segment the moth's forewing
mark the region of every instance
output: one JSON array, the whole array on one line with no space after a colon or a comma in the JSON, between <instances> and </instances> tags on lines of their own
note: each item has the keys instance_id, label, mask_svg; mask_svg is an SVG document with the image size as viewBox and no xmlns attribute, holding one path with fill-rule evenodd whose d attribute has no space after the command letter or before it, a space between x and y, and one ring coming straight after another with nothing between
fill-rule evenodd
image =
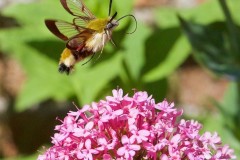
<instances>
[{"instance_id":1,"label":"moth's forewing","mask_svg":"<svg viewBox=\"0 0 240 160\"><path fill-rule=\"evenodd\" d=\"M65 41L67 41L66 47L73 50L77 50L79 47L83 45L83 43L90 38L91 38L96 31L88 28L84 28L80 26L75 25L64 21L52 20L45 20L45 23L49 30L55 35L61 39Z\"/></svg>"},{"instance_id":2,"label":"moth's forewing","mask_svg":"<svg viewBox=\"0 0 240 160\"><path fill-rule=\"evenodd\" d=\"M84 18L86 19L83 18L80 18L78 17L73 19L73 24L79 26L84 26L84 27L92 20L88 19Z\"/></svg>"},{"instance_id":3,"label":"moth's forewing","mask_svg":"<svg viewBox=\"0 0 240 160\"><path fill-rule=\"evenodd\" d=\"M48 29L56 36L65 41L66 41L75 36L79 34L85 30L85 28L80 26L75 25L64 21L56 20L45 20L45 23Z\"/></svg>"},{"instance_id":4,"label":"moth's forewing","mask_svg":"<svg viewBox=\"0 0 240 160\"><path fill-rule=\"evenodd\" d=\"M68 12L74 16L81 17L79 18L91 19L95 19L95 17L91 12L85 5L82 0L60 0L60 1L62 5L65 9Z\"/></svg>"},{"instance_id":5,"label":"moth's forewing","mask_svg":"<svg viewBox=\"0 0 240 160\"><path fill-rule=\"evenodd\" d=\"M57 26L56 25L56 21L54 20L45 20L45 24L50 31L56 36L61 39L66 41L67 39L68 41L68 37L61 33Z\"/></svg>"}]
</instances>

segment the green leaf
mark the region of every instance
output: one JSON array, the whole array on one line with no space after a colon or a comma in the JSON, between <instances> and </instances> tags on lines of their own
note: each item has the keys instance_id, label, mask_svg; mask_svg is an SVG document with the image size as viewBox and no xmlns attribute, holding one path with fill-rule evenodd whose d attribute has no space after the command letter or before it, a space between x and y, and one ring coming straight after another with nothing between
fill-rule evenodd
<instances>
[{"instance_id":1,"label":"green leaf","mask_svg":"<svg viewBox=\"0 0 240 160\"><path fill-rule=\"evenodd\" d=\"M220 22L216 22L207 26L205 26L185 21L181 18L179 18L181 25L189 40L191 44L194 49L194 55L198 62L204 66L211 70L216 74L229 76L236 79L240 78L240 60L236 53L232 50L229 39L229 36L226 30L225 23Z\"/></svg>"},{"instance_id":2,"label":"green leaf","mask_svg":"<svg viewBox=\"0 0 240 160\"><path fill-rule=\"evenodd\" d=\"M216 21L221 21L225 20L225 18L221 9L220 8L218 0L211 0L203 3L192 8L188 8L178 9L174 8L166 7L160 9L156 9L155 14L156 23L162 28L166 28L179 26L179 22L177 17L175 15L179 14L183 16L188 19L190 19L196 23L207 24L212 23ZM233 18L236 23L240 25L239 11L240 9L240 1L236 0L232 0L234 1L227 1L229 7L231 11Z\"/></svg>"},{"instance_id":3,"label":"green leaf","mask_svg":"<svg viewBox=\"0 0 240 160\"><path fill-rule=\"evenodd\" d=\"M238 87L236 82L231 82L228 87L226 92L225 92L223 101L221 106L223 107L223 111L228 113L229 115L234 116L234 115L239 112L237 112L239 109L238 99L239 95L237 94L239 94Z\"/></svg>"},{"instance_id":4,"label":"green leaf","mask_svg":"<svg viewBox=\"0 0 240 160\"><path fill-rule=\"evenodd\" d=\"M42 1L38 3L33 3L26 5L14 5L4 10L4 14L16 17L20 27L13 28L2 30L0 30L0 41L2 50L18 60L20 62L26 73L27 78L26 82L17 99L16 104L16 110L21 111L28 108L32 105L51 98L57 100L66 100L72 93L69 83L66 77L59 75L57 71L57 62L62 49L64 45L60 43L55 43L53 40L52 43L45 38L49 36L53 37L51 33L47 30L44 24L45 15L46 13L46 17L50 15L53 10L49 10L47 6L56 7L55 14L60 16L62 12L58 12L57 6L56 2L50 1ZM55 53L57 58L49 59ZM30 17L29 13L35 13L36 15Z\"/></svg>"},{"instance_id":5,"label":"green leaf","mask_svg":"<svg viewBox=\"0 0 240 160\"><path fill-rule=\"evenodd\" d=\"M65 100L72 94L70 85L66 76L60 75L57 71L57 63L48 59L40 53L24 46L16 48L18 50L16 55L21 62L27 74L27 80L17 99L16 106L17 110L21 111L31 106L31 105L50 98L50 97L57 100Z\"/></svg>"},{"instance_id":6,"label":"green leaf","mask_svg":"<svg viewBox=\"0 0 240 160\"><path fill-rule=\"evenodd\" d=\"M76 71L80 73L74 73L70 78L74 89L80 104L88 104L95 99L102 90L107 86L109 82L118 76L121 68L122 56L123 55L117 54L108 60L101 62L101 60L102 59L98 60L97 64L92 67L88 68L83 67L85 66L80 66L80 64Z\"/></svg>"},{"instance_id":7,"label":"green leaf","mask_svg":"<svg viewBox=\"0 0 240 160\"><path fill-rule=\"evenodd\" d=\"M135 33L130 35L127 35L127 37L124 41L123 39L123 44L124 48L115 54L123 54L124 56L124 60L132 78L136 81L138 81L140 77L141 71L144 65L144 57L145 47L143 42L144 42L149 35L151 30L141 23L140 24L139 22L138 27ZM136 27L134 26L132 26L130 30L133 30L133 27Z\"/></svg>"},{"instance_id":8,"label":"green leaf","mask_svg":"<svg viewBox=\"0 0 240 160\"><path fill-rule=\"evenodd\" d=\"M176 70L185 60L189 54L190 52L190 47L186 39L182 36L178 37L179 35L179 30L175 29L170 29L161 31L158 35L155 31L154 33L156 36L159 35L155 40L151 40L151 43L155 43L155 45L148 48L153 48L152 50L147 52L147 56L151 56L151 54L154 54L155 56L149 60L149 66L146 66L146 72L144 76L143 77L144 82L150 82L158 80L168 76ZM151 64L153 64L155 63L154 67L151 67ZM165 43L167 42L168 44ZM156 52L155 54L153 53Z\"/></svg>"}]
</instances>

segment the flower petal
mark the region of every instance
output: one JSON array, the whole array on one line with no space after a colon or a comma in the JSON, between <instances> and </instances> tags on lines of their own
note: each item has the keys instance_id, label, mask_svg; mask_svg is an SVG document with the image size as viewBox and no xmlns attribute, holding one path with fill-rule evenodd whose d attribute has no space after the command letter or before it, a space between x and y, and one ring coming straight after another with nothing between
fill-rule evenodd
<instances>
[{"instance_id":1,"label":"flower petal","mask_svg":"<svg viewBox=\"0 0 240 160\"><path fill-rule=\"evenodd\" d=\"M117 154L120 156L124 155L125 151L125 147L121 147L117 150Z\"/></svg>"},{"instance_id":2,"label":"flower petal","mask_svg":"<svg viewBox=\"0 0 240 160\"><path fill-rule=\"evenodd\" d=\"M122 144L128 144L129 142L129 140L127 136L125 135L123 135L121 139Z\"/></svg>"},{"instance_id":3,"label":"flower petal","mask_svg":"<svg viewBox=\"0 0 240 160\"><path fill-rule=\"evenodd\" d=\"M85 142L85 146L87 149L91 149L91 140L89 139L88 138Z\"/></svg>"}]
</instances>

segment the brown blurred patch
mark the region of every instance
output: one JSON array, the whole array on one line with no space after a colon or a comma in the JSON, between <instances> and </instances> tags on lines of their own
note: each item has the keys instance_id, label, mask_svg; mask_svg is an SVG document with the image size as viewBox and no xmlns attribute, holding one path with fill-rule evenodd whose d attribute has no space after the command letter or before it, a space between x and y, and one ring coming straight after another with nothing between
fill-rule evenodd
<instances>
[{"instance_id":1,"label":"brown blurred patch","mask_svg":"<svg viewBox=\"0 0 240 160\"><path fill-rule=\"evenodd\" d=\"M8 112L11 112L12 109L11 106L13 103L13 101L16 97L20 91L25 80L25 76L22 69L16 60L14 60L10 58L5 55L0 53L0 154L4 157L12 157L17 156L18 152L18 150L13 139L12 135L13 135L12 131L9 127L8 120Z\"/></svg>"},{"instance_id":2,"label":"brown blurred patch","mask_svg":"<svg viewBox=\"0 0 240 160\"><path fill-rule=\"evenodd\" d=\"M135 5L137 8L148 7L153 7L166 6L181 7L181 8L192 7L200 4L208 0L137 0L135 1Z\"/></svg>"},{"instance_id":3,"label":"brown blurred patch","mask_svg":"<svg viewBox=\"0 0 240 160\"><path fill-rule=\"evenodd\" d=\"M228 85L228 81L227 80L214 77L207 73L206 71L199 67L195 66L196 67L190 67L186 68L183 70L179 71L179 79L181 84L179 88L179 90L182 92L179 94L179 98L180 102L184 104L188 108L192 106L198 110L198 108L202 106L208 107L206 109L214 110L213 109L212 105L209 101L210 97L218 101L222 100L223 97L226 89ZM203 108L199 109L199 110L203 110L201 109Z\"/></svg>"},{"instance_id":4,"label":"brown blurred patch","mask_svg":"<svg viewBox=\"0 0 240 160\"><path fill-rule=\"evenodd\" d=\"M14 157L18 155L18 151L13 140L12 134L11 130L10 130L8 125L2 121L0 121L0 152L2 156L3 154L3 157Z\"/></svg>"},{"instance_id":5,"label":"brown blurred patch","mask_svg":"<svg viewBox=\"0 0 240 160\"><path fill-rule=\"evenodd\" d=\"M10 17L2 16L0 13L0 29L3 28L20 27L18 26L20 26L18 22L14 18Z\"/></svg>"},{"instance_id":6,"label":"brown blurred patch","mask_svg":"<svg viewBox=\"0 0 240 160\"><path fill-rule=\"evenodd\" d=\"M1 55L0 58L0 82L2 90L6 96L15 97L17 96L21 89L24 83L25 79L25 75L19 63L15 60L10 58L3 55Z\"/></svg>"},{"instance_id":7,"label":"brown blurred patch","mask_svg":"<svg viewBox=\"0 0 240 160\"><path fill-rule=\"evenodd\" d=\"M166 5L167 4L169 0L136 0L135 5L135 6L139 8L144 7L150 7L157 6Z\"/></svg>"},{"instance_id":8,"label":"brown blurred patch","mask_svg":"<svg viewBox=\"0 0 240 160\"><path fill-rule=\"evenodd\" d=\"M192 58L189 58L184 64L170 79L171 90L170 97L176 101L180 104L180 106L184 108L184 113L190 116L195 116L204 115L208 112L216 112L216 107L212 105L211 98L217 101L221 101L227 88L229 83L226 79L215 76L205 69L196 64Z\"/></svg>"}]
</instances>

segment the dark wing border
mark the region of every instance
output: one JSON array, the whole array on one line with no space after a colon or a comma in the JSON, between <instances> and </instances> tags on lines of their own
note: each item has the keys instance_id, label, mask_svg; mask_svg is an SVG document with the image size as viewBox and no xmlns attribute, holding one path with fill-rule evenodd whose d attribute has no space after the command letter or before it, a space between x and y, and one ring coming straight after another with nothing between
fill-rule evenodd
<instances>
[{"instance_id":1,"label":"dark wing border","mask_svg":"<svg viewBox=\"0 0 240 160\"><path fill-rule=\"evenodd\" d=\"M50 31L56 36L61 39L65 41L69 40L70 38L75 36L79 34L85 30L89 30L88 29L74 24L59 20L55 20L47 19L46 21L45 19L45 24Z\"/></svg>"}]
</instances>

